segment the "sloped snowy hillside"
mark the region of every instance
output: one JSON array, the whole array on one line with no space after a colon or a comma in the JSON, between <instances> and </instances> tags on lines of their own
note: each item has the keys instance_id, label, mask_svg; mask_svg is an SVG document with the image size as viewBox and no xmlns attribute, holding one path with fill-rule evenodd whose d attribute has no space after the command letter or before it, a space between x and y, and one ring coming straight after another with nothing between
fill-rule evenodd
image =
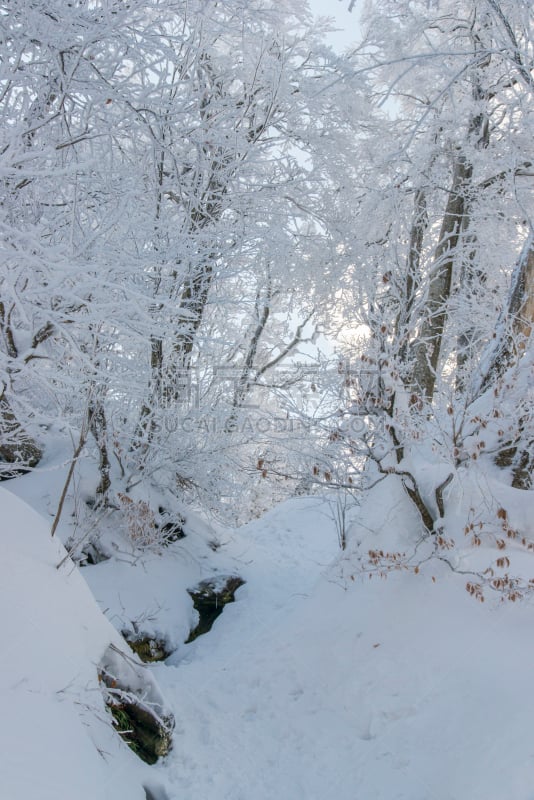
<instances>
[{"instance_id":1,"label":"sloped snowy hillside","mask_svg":"<svg viewBox=\"0 0 534 800\"><path fill-rule=\"evenodd\" d=\"M97 675L98 664L110 643L124 649L124 643L99 609L84 580L70 561L56 569L66 554L60 541L50 539L49 528L39 515L3 487L0 491L2 550L0 565L0 593L2 613L2 646L0 652L1 699L0 748L1 796L7 800L146 800L142 782L149 779L143 766L112 729L111 715L106 710Z\"/></svg>"}]
</instances>

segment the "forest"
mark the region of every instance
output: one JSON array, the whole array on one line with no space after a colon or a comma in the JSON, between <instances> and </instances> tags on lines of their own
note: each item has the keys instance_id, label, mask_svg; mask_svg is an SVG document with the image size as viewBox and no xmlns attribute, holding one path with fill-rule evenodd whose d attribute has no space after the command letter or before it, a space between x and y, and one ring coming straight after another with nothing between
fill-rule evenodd
<instances>
[{"instance_id":1,"label":"forest","mask_svg":"<svg viewBox=\"0 0 534 800\"><path fill-rule=\"evenodd\" d=\"M147 637L149 652L184 673L194 637L206 584L221 604L225 589L211 572L233 579L224 624L259 590L241 624L252 636L255 615L309 590L323 568L344 592L365 584L368 619L386 620L397 604L397 581L410 580L398 607L410 607L414 581L452 582L440 601L476 630L483 608L516 609L526 627L534 582L534 14L530 0L365 0L358 4L353 45L340 53L327 43L333 21L313 16L306 0L9 0L0 3L0 496L3 539L29 511L12 505L14 494L44 517L48 550L38 557L81 574L117 632L95 634L92 653L106 705L101 710L119 730L128 692L148 697L161 729L179 724L180 709L160 699L158 681L171 697L175 685L158 664L151 678L132 677L110 652ZM221 754L213 784L183 783L205 743L200 732L183 764L173 763L167 783L140 778L147 800L173 800L178 797L352 800L362 785L361 800L498 798L497 783L464 783L445 795L434 772L398 796L380 772L357 774L336 789L297 783L296 755L284 777L261 792L252 766L239 788L225 766L233 751ZM313 775L313 746L295 721L294 736L311 760L301 774ZM20 789L15 768L11 799L42 800L49 795ZM357 613L358 598L331 601L342 619ZM519 782L509 797L527 800L532 768ZM73 782L53 797L85 797ZM144 798L126 784L108 796ZM350 632L341 630L341 652L351 659ZM175 580L182 582L179 601L164 593ZM335 774L343 770L342 745L336 745ZM413 750L429 735L430 715ZM339 707L349 691L340 676ZM503 640L515 629L505 616ZM14 590L6 572L6 603ZM150 600L158 583L165 597ZM106 797L104 776L95 796ZM480 661L496 663L482 647ZM324 544L318 518L331 540Z\"/></svg>"}]
</instances>

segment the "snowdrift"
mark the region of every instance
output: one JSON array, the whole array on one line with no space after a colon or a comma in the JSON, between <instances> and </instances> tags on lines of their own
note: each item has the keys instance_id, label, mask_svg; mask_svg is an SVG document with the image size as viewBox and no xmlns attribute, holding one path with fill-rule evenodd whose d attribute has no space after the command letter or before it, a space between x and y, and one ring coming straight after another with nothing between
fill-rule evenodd
<instances>
[{"instance_id":1,"label":"snowdrift","mask_svg":"<svg viewBox=\"0 0 534 800\"><path fill-rule=\"evenodd\" d=\"M3 797L10 800L96 800L145 800L143 766L113 730L110 713L106 710L98 676L98 666L110 643L122 651L126 645L100 610L79 572L68 559L59 570L56 566L64 559L65 551L59 541L51 539L48 527L42 518L21 500L2 488L0 492L2 555L0 562L0 600L3 611L0 659L1 690L0 759Z\"/></svg>"}]
</instances>

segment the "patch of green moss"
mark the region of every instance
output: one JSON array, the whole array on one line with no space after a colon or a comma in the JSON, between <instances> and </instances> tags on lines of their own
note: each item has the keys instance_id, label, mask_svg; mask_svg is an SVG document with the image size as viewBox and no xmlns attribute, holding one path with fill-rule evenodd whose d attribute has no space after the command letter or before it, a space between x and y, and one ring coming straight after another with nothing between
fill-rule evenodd
<instances>
[{"instance_id":1,"label":"patch of green moss","mask_svg":"<svg viewBox=\"0 0 534 800\"><path fill-rule=\"evenodd\" d=\"M140 759L151 765L156 763L159 757L166 755L171 747L171 731L163 726L150 712L134 704L125 702L120 704L108 703L108 707L113 717L116 730L125 742Z\"/></svg>"},{"instance_id":2,"label":"patch of green moss","mask_svg":"<svg viewBox=\"0 0 534 800\"><path fill-rule=\"evenodd\" d=\"M131 648L139 657L144 663L152 663L164 660L171 654L166 648L163 640L155 639L150 637L138 638L129 638L127 632L122 633Z\"/></svg>"}]
</instances>

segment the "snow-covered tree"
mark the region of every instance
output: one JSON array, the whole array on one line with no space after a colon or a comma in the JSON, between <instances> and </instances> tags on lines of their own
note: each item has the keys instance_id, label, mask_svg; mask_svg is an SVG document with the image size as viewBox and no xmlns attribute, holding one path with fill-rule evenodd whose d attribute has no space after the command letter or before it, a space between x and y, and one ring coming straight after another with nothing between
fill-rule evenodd
<instances>
[{"instance_id":1,"label":"snow-covered tree","mask_svg":"<svg viewBox=\"0 0 534 800\"><path fill-rule=\"evenodd\" d=\"M495 458L509 464L503 453L516 454L514 485L529 487L532 453L532 182L533 16L530 2L472 2L441 0L437 2L369 2L366 7L364 40L353 56L356 67L369 76L377 109L361 152L368 156L362 159L352 235L345 246L352 259L345 280L357 321L369 332L364 345L352 348L353 413L367 421L367 434L350 444L356 457L370 458L379 474L397 472L420 512L425 529L437 532L444 514L446 489L473 460ZM372 382L359 380L356 359L362 356L361 371L375 373Z\"/></svg>"},{"instance_id":2,"label":"snow-covered tree","mask_svg":"<svg viewBox=\"0 0 534 800\"><path fill-rule=\"evenodd\" d=\"M6 87L3 95L5 187L3 209L9 234L3 266L1 318L5 364L2 460L31 465L39 460L44 431L58 415L75 428L84 428L99 447L101 477L97 493L106 496L114 480L131 487L164 467L171 483L193 487L209 472L209 494L215 472L227 482L233 473L220 450L237 450L235 439L185 435L182 427L194 394L196 417L208 414L233 421L253 391L261 403L275 401L266 378L313 333L312 314L317 302L310 290L329 284L337 241L335 185L344 150L349 154L358 123L355 107L349 112L330 90L339 83L342 66L311 27L305 4L172 2L141 0L128 4L106 2L62 8L29 1L3 17ZM231 381L220 378L225 369L232 370Z\"/></svg>"}]
</instances>

